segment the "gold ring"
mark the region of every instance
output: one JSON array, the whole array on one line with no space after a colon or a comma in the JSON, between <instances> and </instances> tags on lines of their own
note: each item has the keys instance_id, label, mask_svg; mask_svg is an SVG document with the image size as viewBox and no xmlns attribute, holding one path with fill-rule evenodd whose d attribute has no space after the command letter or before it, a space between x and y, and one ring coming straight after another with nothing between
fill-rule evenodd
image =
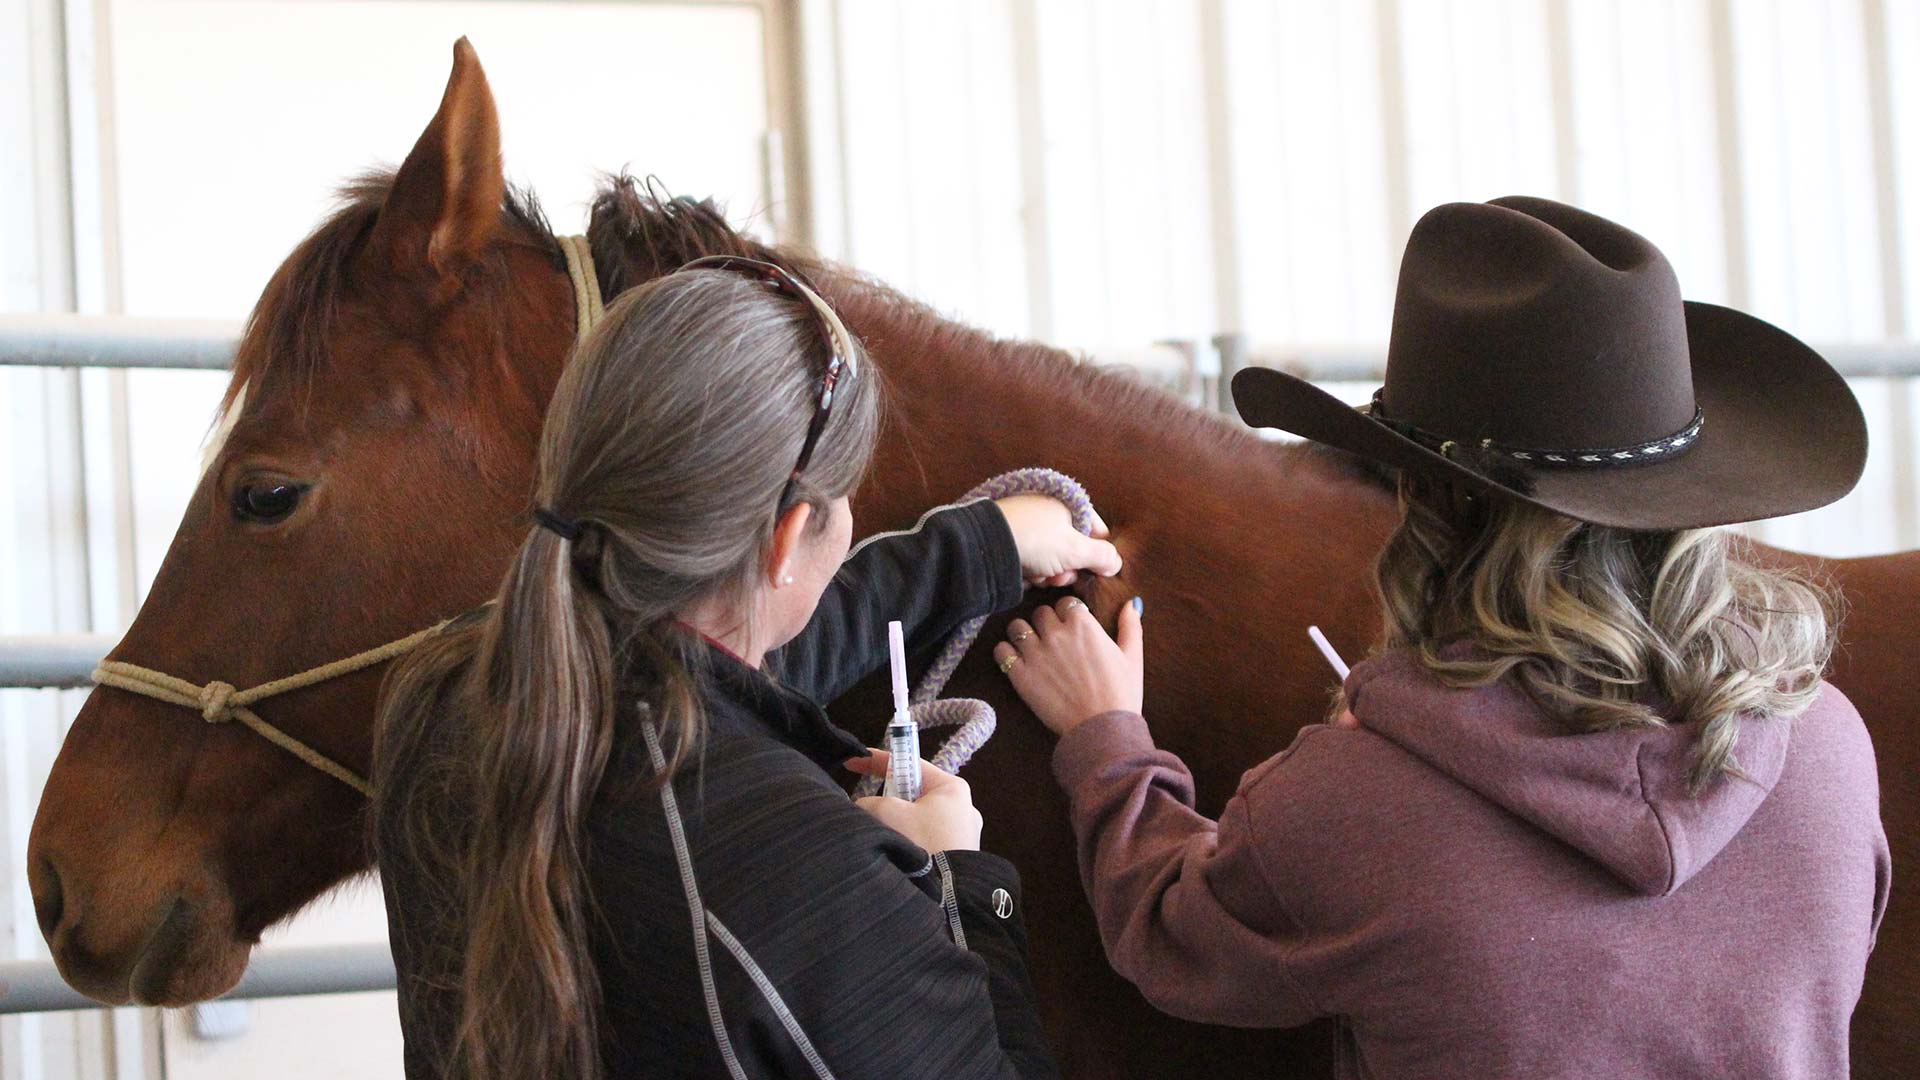
<instances>
[{"instance_id":1,"label":"gold ring","mask_svg":"<svg viewBox=\"0 0 1920 1080\"><path fill-rule=\"evenodd\" d=\"M1017 654L1013 654L1008 656L999 663L998 667L1002 674L1009 674L1014 666L1015 666L1021 661L1021 657Z\"/></svg>"},{"instance_id":2,"label":"gold ring","mask_svg":"<svg viewBox=\"0 0 1920 1080\"><path fill-rule=\"evenodd\" d=\"M1013 643L1017 643L1022 642L1033 636L1033 631L1029 629L1015 636L1010 636L1009 641Z\"/></svg>"}]
</instances>

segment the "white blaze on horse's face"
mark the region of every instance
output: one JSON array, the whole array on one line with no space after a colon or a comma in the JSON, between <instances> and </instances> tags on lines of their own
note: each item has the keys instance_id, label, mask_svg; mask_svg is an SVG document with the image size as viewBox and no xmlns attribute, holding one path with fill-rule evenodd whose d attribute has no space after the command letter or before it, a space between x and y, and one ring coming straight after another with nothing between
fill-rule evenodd
<instances>
[{"instance_id":1,"label":"white blaze on horse's face","mask_svg":"<svg viewBox=\"0 0 1920 1080\"><path fill-rule=\"evenodd\" d=\"M220 415L201 448L200 472L202 477L218 458L225 443L244 408L248 388L243 382L232 395L232 399Z\"/></svg>"},{"instance_id":2,"label":"white blaze on horse's face","mask_svg":"<svg viewBox=\"0 0 1920 1080\"><path fill-rule=\"evenodd\" d=\"M526 530L533 457L542 412L573 341L572 291L550 240L507 211L493 102L472 50L462 41L442 107L390 184L365 184L289 258L264 291L236 365L246 392L216 427L201 479L141 612L111 657L194 683L253 687L408 635L489 598ZM362 795L237 723L206 724L197 711L104 686L82 708L49 777L28 849L29 876L41 928L66 979L100 1001L177 1005L218 995L234 985L260 932L367 864ZM367 773L381 668L370 668L260 702L260 716L354 772Z\"/></svg>"}]
</instances>

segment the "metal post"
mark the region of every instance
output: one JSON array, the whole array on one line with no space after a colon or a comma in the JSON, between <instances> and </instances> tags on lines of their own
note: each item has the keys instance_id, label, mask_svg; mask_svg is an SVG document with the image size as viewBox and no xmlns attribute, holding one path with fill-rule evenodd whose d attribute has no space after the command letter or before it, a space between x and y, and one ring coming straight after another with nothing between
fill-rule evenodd
<instances>
[{"instance_id":1,"label":"metal post","mask_svg":"<svg viewBox=\"0 0 1920 1080\"><path fill-rule=\"evenodd\" d=\"M0 688L77 689L93 686L92 672L102 658L113 646L115 639L107 635L69 634L0 636Z\"/></svg>"},{"instance_id":2,"label":"metal post","mask_svg":"<svg viewBox=\"0 0 1920 1080\"><path fill-rule=\"evenodd\" d=\"M357 945L266 948L256 951L240 983L220 1000L237 1000L390 990L396 987L396 975L389 947L383 943ZM0 964L0 1014L46 1012L103 1008L101 1004L68 987L51 961L13 961Z\"/></svg>"},{"instance_id":3,"label":"metal post","mask_svg":"<svg viewBox=\"0 0 1920 1080\"><path fill-rule=\"evenodd\" d=\"M1215 324L1237 332L1245 329L1240 260L1231 115L1231 73L1227 55L1227 29L1222 0L1203 0L1199 12L1202 73L1204 94L1209 212L1213 259Z\"/></svg>"},{"instance_id":4,"label":"metal post","mask_svg":"<svg viewBox=\"0 0 1920 1080\"><path fill-rule=\"evenodd\" d=\"M66 315L11 315L0 317L0 365L22 365L64 368L97 367L117 368L230 369L239 338L238 327L231 322Z\"/></svg>"},{"instance_id":5,"label":"metal post","mask_svg":"<svg viewBox=\"0 0 1920 1080\"><path fill-rule=\"evenodd\" d=\"M1886 0L1862 0L1863 24L1873 158L1885 335L1891 338L1903 337L1913 330L1905 304L1906 278L1900 253L1901 209L1895 161L1895 140L1890 65L1893 47L1887 35ZM1913 428L1916 420L1911 387L1896 381L1889 387L1891 411L1890 435L1893 495L1892 508L1895 547L1905 549L1920 544L1920 452Z\"/></svg>"},{"instance_id":6,"label":"metal post","mask_svg":"<svg viewBox=\"0 0 1920 1080\"><path fill-rule=\"evenodd\" d=\"M1041 68L1037 0L1013 0L1011 11L1015 89L1029 309L1028 333L1038 340L1051 341L1054 333L1053 284L1047 201L1045 116L1041 93Z\"/></svg>"},{"instance_id":7,"label":"metal post","mask_svg":"<svg viewBox=\"0 0 1920 1080\"><path fill-rule=\"evenodd\" d=\"M1245 334L1235 331L1215 335L1212 340L1218 360L1216 379L1217 409L1230 416L1237 415L1233 405L1231 390L1231 382L1234 374L1246 365L1246 353L1247 343Z\"/></svg>"}]
</instances>

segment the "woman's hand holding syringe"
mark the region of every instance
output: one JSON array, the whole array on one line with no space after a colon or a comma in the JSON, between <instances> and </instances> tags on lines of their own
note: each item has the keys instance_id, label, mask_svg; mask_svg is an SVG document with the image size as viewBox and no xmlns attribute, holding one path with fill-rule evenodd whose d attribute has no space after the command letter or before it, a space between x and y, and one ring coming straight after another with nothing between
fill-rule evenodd
<instances>
[{"instance_id":1,"label":"woman's hand holding syringe","mask_svg":"<svg viewBox=\"0 0 1920 1080\"><path fill-rule=\"evenodd\" d=\"M921 794L912 802L882 795L855 800L857 805L929 852L948 850L978 850L983 819L973 805L966 781L923 760L921 764ZM892 760L885 750L873 749L867 757L849 759L845 766L854 773L885 778Z\"/></svg>"}]
</instances>

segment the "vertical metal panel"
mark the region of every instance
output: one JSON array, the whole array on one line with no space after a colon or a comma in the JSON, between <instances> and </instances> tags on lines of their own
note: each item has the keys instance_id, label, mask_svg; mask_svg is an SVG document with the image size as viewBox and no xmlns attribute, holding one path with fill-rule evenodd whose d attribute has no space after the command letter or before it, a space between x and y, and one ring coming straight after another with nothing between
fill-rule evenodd
<instances>
[{"instance_id":1,"label":"vertical metal panel","mask_svg":"<svg viewBox=\"0 0 1920 1080\"><path fill-rule=\"evenodd\" d=\"M1751 291L1747 309L1807 339L1840 342L1881 340L1887 332L1876 223L1869 85L1862 8L1856 4L1813 4L1792 0L1731 4L1741 145L1740 177L1745 189L1743 216ZM1895 541L1889 509L1896 481L1892 456L1878 452L1871 454L1857 496L1822 510L1768 522L1753 531L1774 543L1849 555L1889 549ZM1869 420L1871 444L1888 446L1896 391L1883 380L1856 380L1852 385Z\"/></svg>"},{"instance_id":2,"label":"vertical metal panel","mask_svg":"<svg viewBox=\"0 0 1920 1080\"><path fill-rule=\"evenodd\" d=\"M1749 256L1745 227L1746 192L1742 172L1741 114L1738 102L1738 67L1732 25L1731 0L1709 0L1708 11L1711 68L1713 72L1715 130L1722 198L1722 234L1725 245L1724 260L1724 294L1728 305L1745 310L1750 304L1752 292L1749 275Z\"/></svg>"},{"instance_id":3,"label":"vertical metal panel","mask_svg":"<svg viewBox=\"0 0 1920 1080\"><path fill-rule=\"evenodd\" d=\"M1011 27L1018 144L1021 224L1025 259L1024 266L1029 307L1028 328L1031 335L1044 341L1054 339L1052 276L1053 271L1046 175L1046 152L1045 113L1041 93L1039 26L1035 6L1037 0L1011 0Z\"/></svg>"},{"instance_id":4,"label":"vertical metal panel","mask_svg":"<svg viewBox=\"0 0 1920 1080\"><path fill-rule=\"evenodd\" d=\"M1229 109L1233 83L1226 40L1227 30L1224 0L1200 0L1199 10L1204 119L1207 157L1208 203L1216 317L1220 326L1239 328L1245 325L1237 238L1233 138Z\"/></svg>"},{"instance_id":5,"label":"vertical metal panel","mask_svg":"<svg viewBox=\"0 0 1920 1080\"><path fill-rule=\"evenodd\" d=\"M1673 263L1687 297L1724 303L1727 253L1721 227L1725 200L1717 151L1716 112L1707 7L1703 0L1653 0L1632 4L1568 4L1570 119L1578 204L1629 225L1658 244Z\"/></svg>"},{"instance_id":6,"label":"vertical metal panel","mask_svg":"<svg viewBox=\"0 0 1920 1080\"><path fill-rule=\"evenodd\" d=\"M1230 218L1214 225L1214 234L1233 241L1228 252L1215 251L1214 263L1234 270L1237 311L1222 313L1220 329L1245 332L1264 340L1380 340L1386 332L1393 278L1407 213L1404 204L1405 151L1386 116L1397 116L1402 102L1382 88L1382 74L1399 71L1397 50L1383 50L1374 6L1325 0L1280 4L1267 0L1225 0L1220 49L1226 100L1219 105L1230 141Z\"/></svg>"},{"instance_id":7,"label":"vertical metal panel","mask_svg":"<svg viewBox=\"0 0 1920 1080\"><path fill-rule=\"evenodd\" d=\"M1545 25L1554 140L1554 159L1556 186L1559 199L1580 205L1583 199L1576 145L1574 109L1574 81L1573 49L1569 0L1545 0Z\"/></svg>"},{"instance_id":8,"label":"vertical metal panel","mask_svg":"<svg viewBox=\"0 0 1920 1080\"><path fill-rule=\"evenodd\" d=\"M807 122L805 73L802 64L803 43L800 36L798 4L789 0L757 0L760 11L764 77L767 91L768 183L769 212L773 218L776 238L782 243L817 246L817 230L813 212L816 200L812 197L810 159L813 146Z\"/></svg>"},{"instance_id":9,"label":"vertical metal panel","mask_svg":"<svg viewBox=\"0 0 1920 1080\"><path fill-rule=\"evenodd\" d=\"M1895 65L1894 42L1901 39L1889 33L1889 14L1887 0L1860 0L1869 102L1877 230L1885 335L1890 338L1906 338L1914 332L1908 306L1907 274L1901 249L1906 232L1905 219L1920 212L1920 206L1902 207L1899 188L1898 160L1901 149L1896 136L1895 103L1891 70ZM1904 382L1889 385L1888 452L1892 462L1890 511L1894 545L1906 549L1920 544L1920 448L1914 433L1916 413L1913 388ZM1910 35L1920 33L1920 27L1906 27ZM1916 119L1920 119L1920 108L1914 109Z\"/></svg>"},{"instance_id":10,"label":"vertical metal panel","mask_svg":"<svg viewBox=\"0 0 1920 1080\"><path fill-rule=\"evenodd\" d=\"M1410 233L1414 215L1409 164L1411 153L1406 106L1406 78L1403 60L1403 33L1399 0L1377 0L1374 9L1378 34L1379 90L1385 186L1383 211L1387 225L1388 254L1394 265L1398 264L1401 247Z\"/></svg>"},{"instance_id":11,"label":"vertical metal panel","mask_svg":"<svg viewBox=\"0 0 1920 1080\"><path fill-rule=\"evenodd\" d=\"M845 105L840 89L844 81L839 29L839 0L796 0L795 61L800 68L799 83L802 87L801 128L807 138L807 197L813 247L825 257L845 260L850 243L847 231L850 225L845 182L845 139L843 133L843 112Z\"/></svg>"},{"instance_id":12,"label":"vertical metal panel","mask_svg":"<svg viewBox=\"0 0 1920 1080\"><path fill-rule=\"evenodd\" d=\"M836 47L845 82L840 89L847 224L845 256L865 270L1002 333L1028 333L1033 305L1027 281L1014 269L1033 258L1031 218L1022 221L1024 141L1032 98L1020 75L1020 7L1005 0L963 5L929 5L890 0L840 0ZM1025 157L1038 170L1041 154Z\"/></svg>"}]
</instances>

